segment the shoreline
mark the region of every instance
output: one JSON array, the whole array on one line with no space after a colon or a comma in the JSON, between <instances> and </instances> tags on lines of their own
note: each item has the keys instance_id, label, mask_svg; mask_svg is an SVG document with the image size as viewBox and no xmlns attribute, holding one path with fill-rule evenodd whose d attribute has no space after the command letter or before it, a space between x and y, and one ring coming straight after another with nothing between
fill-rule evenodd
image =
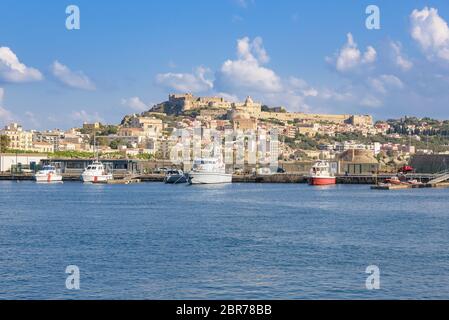
<instances>
[{"instance_id":1,"label":"shoreline","mask_svg":"<svg viewBox=\"0 0 449 320\"><path fill-rule=\"evenodd\" d=\"M277 183L281 184L302 183L307 183L307 175L300 173L283 173L285 174L262 175L233 175L232 183ZM378 175L337 175L337 184L354 184L375 185L380 182L384 182L392 176L392 174L380 174ZM33 174L20 174L0 173L0 181L33 181ZM156 174L143 174L141 175L133 175L131 179L137 179L141 182L163 182L166 175ZM412 179L416 179L426 183L436 176L432 174L412 174L407 176ZM74 182L81 181L80 175L76 174L63 174L63 181L68 182L72 181ZM114 179L119 180L123 180L129 176L122 174L114 174Z\"/></svg>"}]
</instances>

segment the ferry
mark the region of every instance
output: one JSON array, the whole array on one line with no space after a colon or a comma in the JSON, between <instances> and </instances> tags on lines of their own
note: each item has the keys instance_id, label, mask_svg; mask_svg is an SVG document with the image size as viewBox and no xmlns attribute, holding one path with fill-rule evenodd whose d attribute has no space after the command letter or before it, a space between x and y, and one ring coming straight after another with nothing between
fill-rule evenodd
<instances>
[{"instance_id":1,"label":"ferry","mask_svg":"<svg viewBox=\"0 0 449 320\"><path fill-rule=\"evenodd\" d=\"M113 180L113 176L112 174L107 172L103 163L102 163L97 160L87 167L82 174L81 178L84 183L102 183L110 181L108 180Z\"/></svg>"},{"instance_id":2,"label":"ferry","mask_svg":"<svg viewBox=\"0 0 449 320\"><path fill-rule=\"evenodd\" d=\"M330 165L331 164L327 161L321 160L315 163L312 167L310 171L309 180L309 184L312 185L335 185L336 183L336 179L335 175L331 172Z\"/></svg>"},{"instance_id":3,"label":"ferry","mask_svg":"<svg viewBox=\"0 0 449 320\"><path fill-rule=\"evenodd\" d=\"M215 184L232 183L232 174L226 173L225 166L221 159L217 158L205 158L194 160L193 166L192 170L188 174L188 184Z\"/></svg>"},{"instance_id":4,"label":"ferry","mask_svg":"<svg viewBox=\"0 0 449 320\"><path fill-rule=\"evenodd\" d=\"M34 178L37 183L62 183L62 176L55 166L51 165L46 165L34 175Z\"/></svg>"}]
</instances>

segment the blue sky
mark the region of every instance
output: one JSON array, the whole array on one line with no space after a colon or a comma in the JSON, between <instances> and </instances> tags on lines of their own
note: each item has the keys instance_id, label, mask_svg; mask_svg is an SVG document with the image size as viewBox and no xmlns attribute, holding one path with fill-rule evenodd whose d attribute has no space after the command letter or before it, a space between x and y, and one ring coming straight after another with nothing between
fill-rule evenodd
<instances>
[{"instance_id":1,"label":"blue sky","mask_svg":"<svg viewBox=\"0 0 449 320\"><path fill-rule=\"evenodd\" d=\"M372 114L378 119L411 115L448 118L449 76L449 3L443 0L352 1L237 0L143 1L139 0L117 1L23 1L0 0L0 125L13 120L21 122L28 128L67 128L80 125L84 121L120 122L123 115L147 109L153 104L165 100L169 92L190 91L199 95L219 94L230 99L241 99L251 94L255 100L274 106L283 105L292 111ZM368 30L365 26L365 9L370 3L380 7L381 30ZM81 30L66 30L66 6L76 4L81 10Z\"/></svg>"}]
</instances>

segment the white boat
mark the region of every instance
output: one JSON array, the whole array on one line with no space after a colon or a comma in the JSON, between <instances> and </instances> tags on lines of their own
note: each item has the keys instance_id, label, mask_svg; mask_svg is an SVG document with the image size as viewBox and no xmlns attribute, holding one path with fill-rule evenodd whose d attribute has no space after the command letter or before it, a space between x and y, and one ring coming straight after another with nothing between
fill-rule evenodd
<instances>
[{"instance_id":1,"label":"white boat","mask_svg":"<svg viewBox=\"0 0 449 320\"><path fill-rule=\"evenodd\" d=\"M189 184L215 184L232 183L232 174L227 174L225 169L225 165L221 159L215 158L206 158L202 159L198 159L194 161L192 170L188 174L188 178Z\"/></svg>"},{"instance_id":2,"label":"white boat","mask_svg":"<svg viewBox=\"0 0 449 320\"><path fill-rule=\"evenodd\" d=\"M113 176L112 173L108 173L106 169L105 168L104 164L98 161L95 161L84 170L81 177L83 182L88 183L99 183L106 182L110 180L113 180Z\"/></svg>"},{"instance_id":3,"label":"white boat","mask_svg":"<svg viewBox=\"0 0 449 320\"><path fill-rule=\"evenodd\" d=\"M310 171L309 180L309 184L312 185L335 185L336 183L336 178L334 174L332 173L331 169L330 164L328 161L320 160L315 163L312 167Z\"/></svg>"},{"instance_id":4,"label":"white boat","mask_svg":"<svg viewBox=\"0 0 449 320\"><path fill-rule=\"evenodd\" d=\"M37 183L61 183L62 181L62 176L55 166L51 165L46 165L34 175L34 178Z\"/></svg>"}]
</instances>

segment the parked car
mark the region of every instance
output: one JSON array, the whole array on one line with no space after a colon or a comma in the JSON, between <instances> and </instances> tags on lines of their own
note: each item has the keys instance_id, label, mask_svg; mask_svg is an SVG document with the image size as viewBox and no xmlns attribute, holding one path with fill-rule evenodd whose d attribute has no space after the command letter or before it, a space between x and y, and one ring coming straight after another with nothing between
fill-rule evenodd
<instances>
[{"instance_id":1,"label":"parked car","mask_svg":"<svg viewBox=\"0 0 449 320\"><path fill-rule=\"evenodd\" d=\"M169 169L162 167L164 168L156 168L154 171L155 174L165 174L168 170Z\"/></svg>"},{"instance_id":2,"label":"parked car","mask_svg":"<svg viewBox=\"0 0 449 320\"><path fill-rule=\"evenodd\" d=\"M416 170L411 166L406 165L406 166L401 167L398 172L399 173L405 174L414 172Z\"/></svg>"},{"instance_id":3,"label":"parked car","mask_svg":"<svg viewBox=\"0 0 449 320\"><path fill-rule=\"evenodd\" d=\"M282 167L278 167L277 172L278 173L286 173L286 170L283 168Z\"/></svg>"}]
</instances>

